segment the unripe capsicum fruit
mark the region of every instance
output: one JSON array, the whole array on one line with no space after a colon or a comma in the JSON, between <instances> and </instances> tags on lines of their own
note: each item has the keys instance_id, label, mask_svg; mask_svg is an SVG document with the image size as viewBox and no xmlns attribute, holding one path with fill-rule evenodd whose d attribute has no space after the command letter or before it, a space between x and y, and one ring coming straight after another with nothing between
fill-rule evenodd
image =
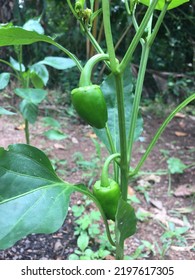
<instances>
[{"instance_id":1,"label":"unripe capsicum fruit","mask_svg":"<svg viewBox=\"0 0 195 280\"><path fill-rule=\"evenodd\" d=\"M115 158L120 157L120 156L119 152L115 154L111 154L106 160L103 167L101 175L101 180L96 181L96 182L93 187L92 191L94 195L97 199L100 204L105 215L108 220L110 219L114 221L115 221L115 218L118 206L119 199L121 195L121 191L118 183L114 180L109 178L108 175L108 170L110 162Z\"/></svg>"},{"instance_id":2,"label":"unripe capsicum fruit","mask_svg":"<svg viewBox=\"0 0 195 280\"><path fill-rule=\"evenodd\" d=\"M82 71L80 76L79 87L72 90L71 93L71 99L74 107L80 117L93 127L100 129L104 128L108 119L107 107L106 104L103 93L99 85L95 85L91 83L91 75L93 68L98 62L102 60L106 60L109 58L107 54L98 54L89 59Z\"/></svg>"},{"instance_id":3,"label":"unripe capsicum fruit","mask_svg":"<svg viewBox=\"0 0 195 280\"><path fill-rule=\"evenodd\" d=\"M105 214L106 218L115 221L115 217L118 205L118 202L121 195L120 187L119 187L118 183L111 179L107 179L109 180L109 184L107 187L103 187L100 180L96 181L96 182L93 187L93 193L94 195L98 200Z\"/></svg>"},{"instance_id":4,"label":"unripe capsicum fruit","mask_svg":"<svg viewBox=\"0 0 195 280\"><path fill-rule=\"evenodd\" d=\"M93 127L100 129L104 128L108 119L106 103L102 92L100 86L96 85L88 85L90 86L85 86L74 89L71 93L71 97L73 105L79 116L90 125Z\"/></svg>"}]
</instances>

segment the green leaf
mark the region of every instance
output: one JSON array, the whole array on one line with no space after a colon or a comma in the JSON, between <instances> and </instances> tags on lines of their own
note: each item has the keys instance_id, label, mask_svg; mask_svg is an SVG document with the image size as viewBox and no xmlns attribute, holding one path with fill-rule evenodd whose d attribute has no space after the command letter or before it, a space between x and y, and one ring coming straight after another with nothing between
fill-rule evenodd
<instances>
[{"instance_id":1,"label":"green leaf","mask_svg":"<svg viewBox=\"0 0 195 280\"><path fill-rule=\"evenodd\" d=\"M183 163L182 162L179 158L172 157L167 160L168 166L168 168L171 174L179 173L183 173L183 172L187 167L188 166Z\"/></svg>"},{"instance_id":2,"label":"green leaf","mask_svg":"<svg viewBox=\"0 0 195 280\"><path fill-rule=\"evenodd\" d=\"M15 58L10 57L10 62L14 69L18 71L20 71L20 67L21 67L21 71L24 72L25 72L25 67L21 62L21 66L19 62L14 59Z\"/></svg>"},{"instance_id":3,"label":"green leaf","mask_svg":"<svg viewBox=\"0 0 195 280\"><path fill-rule=\"evenodd\" d=\"M47 94L47 91L41 89L27 88L16 88L14 91L16 95L17 95L26 100L30 103L37 104L41 103L45 98Z\"/></svg>"},{"instance_id":4,"label":"green leaf","mask_svg":"<svg viewBox=\"0 0 195 280\"><path fill-rule=\"evenodd\" d=\"M6 73L1 73L0 76L0 90L4 89L8 84L10 79L10 73L8 73L4 72Z\"/></svg>"},{"instance_id":5,"label":"green leaf","mask_svg":"<svg viewBox=\"0 0 195 280\"><path fill-rule=\"evenodd\" d=\"M63 70L74 67L75 66L76 66L75 62L72 59L68 58L60 57L56 57L48 56L50 57L45 57L44 60L38 62L37 64L44 64L52 67L59 70Z\"/></svg>"},{"instance_id":6,"label":"green leaf","mask_svg":"<svg viewBox=\"0 0 195 280\"><path fill-rule=\"evenodd\" d=\"M36 120L38 115L38 106L37 106L40 102L44 100L47 94L47 91L41 89L27 88L18 88L14 90L15 94L19 96L24 99L20 104L20 111L25 119L29 121L29 122L33 124Z\"/></svg>"},{"instance_id":7,"label":"green leaf","mask_svg":"<svg viewBox=\"0 0 195 280\"><path fill-rule=\"evenodd\" d=\"M79 256L75 254L71 254L68 259L71 260L79 260Z\"/></svg>"},{"instance_id":8,"label":"green leaf","mask_svg":"<svg viewBox=\"0 0 195 280\"><path fill-rule=\"evenodd\" d=\"M32 83L35 88L40 88L41 90L44 86L43 80L39 77L41 76L36 75L38 74L36 73L33 71L31 71L29 76Z\"/></svg>"},{"instance_id":9,"label":"green leaf","mask_svg":"<svg viewBox=\"0 0 195 280\"><path fill-rule=\"evenodd\" d=\"M74 60L77 66L81 71L82 67L75 55L74 55L69 51L61 45L54 41L55 40L50 37L42 34L40 34L34 31L28 31L20 27L15 27L3 28L4 27L0 28L0 46L19 45L27 45L42 41L42 42L46 42L55 46L61 50Z\"/></svg>"},{"instance_id":10,"label":"green leaf","mask_svg":"<svg viewBox=\"0 0 195 280\"><path fill-rule=\"evenodd\" d=\"M83 252L88 246L89 242L89 237L86 232L84 232L78 237L77 241L77 245L79 249Z\"/></svg>"},{"instance_id":11,"label":"green leaf","mask_svg":"<svg viewBox=\"0 0 195 280\"><path fill-rule=\"evenodd\" d=\"M46 86L49 79L49 73L46 67L43 65L36 63L29 67L30 71L30 77L34 85L35 82L35 85L38 89L38 83L40 83Z\"/></svg>"},{"instance_id":12,"label":"green leaf","mask_svg":"<svg viewBox=\"0 0 195 280\"><path fill-rule=\"evenodd\" d=\"M74 217L80 217L83 213L85 209L83 205L79 206L77 205L73 205L71 209L73 213Z\"/></svg>"},{"instance_id":13,"label":"green leaf","mask_svg":"<svg viewBox=\"0 0 195 280\"><path fill-rule=\"evenodd\" d=\"M136 231L136 225L137 221L134 209L130 204L126 202L121 198L120 198L116 215L116 225L118 229L116 239L117 237L117 244L122 244L124 240L130 236L132 236Z\"/></svg>"},{"instance_id":14,"label":"green leaf","mask_svg":"<svg viewBox=\"0 0 195 280\"><path fill-rule=\"evenodd\" d=\"M31 19L29 20L23 25L23 29L30 31L35 31L40 34L44 34L44 30L39 21L40 20L35 19Z\"/></svg>"},{"instance_id":15,"label":"green leaf","mask_svg":"<svg viewBox=\"0 0 195 280\"><path fill-rule=\"evenodd\" d=\"M0 24L0 28L5 28L3 29L9 28L13 26L13 23L11 22L7 23L2 23Z\"/></svg>"},{"instance_id":16,"label":"green leaf","mask_svg":"<svg viewBox=\"0 0 195 280\"><path fill-rule=\"evenodd\" d=\"M59 122L53 118L51 117L44 117L43 119L44 123L46 126L50 126L54 128L60 128L61 126Z\"/></svg>"},{"instance_id":17,"label":"green leaf","mask_svg":"<svg viewBox=\"0 0 195 280\"><path fill-rule=\"evenodd\" d=\"M25 99L20 103L19 108L21 113L24 119L29 121L32 125L33 124L36 122L38 114L38 107L37 105L33 103L28 101L28 100Z\"/></svg>"},{"instance_id":18,"label":"green leaf","mask_svg":"<svg viewBox=\"0 0 195 280\"><path fill-rule=\"evenodd\" d=\"M62 225L67 213L70 196L74 191L78 191L92 199L99 206L98 202L91 192L89 191L87 187L81 184L77 185L73 185L63 181L56 175L51 163L45 154L36 148L29 145L21 144L9 146L8 151L0 147L0 230L0 248L5 249L12 246L17 241L29 234L34 233L52 233L59 229ZM83 239L79 246L83 248L87 246L87 240L83 238Z\"/></svg>"},{"instance_id":19,"label":"green leaf","mask_svg":"<svg viewBox=\"0 0 195 280\"><path fill-rule=\"evenodd\" d=\"M97 16L101 14L102 12L102 8L99 9L94 12L93 13L91 16L90 21L93 22Z\"/></svg>"},{"instance_id":20,"label":"green leaf","mask_svg":"<svg viewBox=\"0 0 195 280\"><path fill-rule=\"evenodd\" d=\"M7 110L2 107L0 107L0 115L13 115L16 114Z\"/></svg>"},{"instance_id":21,"label":"green leaf","mask_svg":"<svg viewBox=\"0 0 195 280\"><path fill-rule=\"evenodd\" d=\"M68 135L66 135L62 132L58 130L52 129L49 130L45 132L44 133L44 134L48 139L53 140L62 140L68 137L66 136Z\"/></svg>"},{"instance_id":22,"label":"green leaf","mask_svg":"<svg viewBox=\"0 0 195 280\"><path fill-rule=\"evenodd\" d=\"M167 0L167 2L171 2L170 3L168 7L168 10L175 8L187 2L189 2L189 0ZM166 1L164 0L159 0L155 8L155 9L160 10L162 10L164 6ZM139 0L139 2L147 6L151 5L150 4L150 0Z\"/></svg>"},{"instance_id":23,"label":"green leaf","mask_svg":"<svg viewBox=\"0 0 195 280\"><path fill-rule=\"evenodd\" d=\"M0 147L0 230L0 248L3 249L10 247L17 241L29 234L34 233L51 233L57 231L62 225L67 214L70 196L75 189L73 185L62 181L56 174L48 158L43 152L32 146L23 144L19 144L15 145L11 145L7 151Z\"/></svg>"},{"instance_id":24,"label":"green leaf","mask_svg":"<svg viewBox=\"0 0 195 280\"><path fill-rule=\"evenodd\" d=\"M117 100L115 82L113 74L110 74L101 85L101 88L104 94L107 106L108 112L108 126L110 130L116 150L119 152L120 151L119 130ZM126 127L127 139L129 133L133 101L134 100L133 93L133 86L132 77L129 73L129 69L127 69L124 74L123 78L124 84L124 99ZM97 135L106 146L110 152L110 147L105 129L94 129L94 130ZM143 121L140 115L137 120L137 124L134 137L134 141L138 140L142 132L143 126Z\"/></svg>"},{"instance_id":25,"label":"green leaf","mask_svg":"<svg viewBox=\"0 0 195 280\"><path fill-rule=\"evenodd\" d=\"M19 45L26 45L41 41L47 42L52 44L55 42L54 41L51 37L44 35L38 33L34 31L28 31L20 27L11 27L7 28L0 28L0 46Z\"/></svg>"}]
</instances>

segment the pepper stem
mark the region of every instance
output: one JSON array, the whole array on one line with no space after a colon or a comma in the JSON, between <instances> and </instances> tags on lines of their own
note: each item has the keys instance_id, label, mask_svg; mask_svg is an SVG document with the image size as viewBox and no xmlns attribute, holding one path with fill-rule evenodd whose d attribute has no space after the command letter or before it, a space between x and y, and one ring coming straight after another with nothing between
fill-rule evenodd
<instances>
[{"instance_id":1,"label":"pepper stem","mask_svg":"<svg viewBox=\"0 0 195 280\"><path fill-rule=\"evenodd\" d=\"M99 61L105 60L109 60L109 58L108 54L97 54L95 55L89 59L82 71L81 74L79 83L79 87L87 86L91 85L91 76L93 68Z\"/></svg>"},{"instance_id":2,"label":"pepper stem","mask_svg":"<svg viewBox=\"0 0 195 280\"><path fill-rule=\"evenodd\" d=\"M120 157L120 154L119 153L115 153L115 154L110 155L106 160L103 166L101 177L101 186L104 187L108 187L110 184L109 180L108 173L109 166L112 160L118 157Z\"/></svg>"}]
</instances>

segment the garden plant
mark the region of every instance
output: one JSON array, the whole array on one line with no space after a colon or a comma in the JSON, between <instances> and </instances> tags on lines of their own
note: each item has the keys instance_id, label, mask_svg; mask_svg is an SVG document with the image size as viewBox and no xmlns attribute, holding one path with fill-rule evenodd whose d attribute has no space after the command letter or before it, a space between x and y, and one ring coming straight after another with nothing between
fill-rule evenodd
<instances>
[{"instance_id":1,"label":"garden plant","mask_svg":"<svg viewBox=\"0 0 195 280\"><path fill-rule=\"evenodd\" d=\"M19 106L19 110L24 120L25 128L24 128L26 144L30 144L30 134L29 123L34 124L37 118L38 114L38 106L47 96L47 91L42 88L47 85L49 78L49 73L45 65L47 65L56 69L60 70L64 70L68 68L74 67L75 63L71 59L62 57L46 57L42 60L28 66L28 68L24 65L22 60L23 48L22 45L15 46L15 53L18 59L16 60L10 56L9 62L0 58L0 63L7 65L11 70L12 68L13 73L5 72L0 74L0 89L2 90L6 88L9 83L10 79L12 75L17 78L20 87L17 87L14 91L15 94L19 96L22 100ZM35 31L43 35L44 31L38 19L31 19L22 26L26 30ZM3 108L0 109L0 115L7 114L12 114L12 112L7 111Z\"/></svg>"},{"instance_id":2,"label":"garden plant","mask_svg":"<svg viewBox=\"0 0 195 280\"><path fill-rule=\"evenodd\" d=\"M115 258L120 260L124 259L124 241L136 232L136 217L134 209L131 204L127 201L128 183L136 176L167 125L179 111L195 99L195 93L193 93L177 107L171 113L160 126L137 165L133 167L132 154L135 141L138 141L143 129L143 123L139 108L149 53L163 20L167 10L172 9L188 1L184 0L125 0L124 4L128 15L133 24L132 29L134 36L123 58L117 59L113 42L112 28L110 18L110 1L106 0L101 1L102 7L98 10L94 10L94 0L86 1L82 0L74 1L67 0L70 10L79 23L81 30L92 44L96 52L83 66L79 59L63 46L59 44L51 37L20 27L9 25L1 25L0 32L0 46L19 46L42 42L48 43L56 47L66 54L75 64L81 73L77 88L73 89L71 93L72 104L81 118L92 127L97 136L105 145L109 154L103 165L100 178L90 190L83 184L71 184L61 179L55 172L50 161L44 152L35 147L25 144L12 144L6 149L0 147L0 250L13 246L15 242L32 233L51 233L56 231L62 226L68 211L70 197L72 193L79 192L85 195L94 202L101 214L109 242L115 249ZM95 18L103 14L103 21L106 45L106 51L92 35L91 30ZM99 63L104 63L107 69L108 74L100 85L93 84L93 69ZM136 49L141 46L141 55L138 75L135 83L131 71L131 61ZM142 4L148 7L141 21L136 19L137 6ZM110 226L114 224L114 239L110 232Z\"/></svg>"}]
</instances>

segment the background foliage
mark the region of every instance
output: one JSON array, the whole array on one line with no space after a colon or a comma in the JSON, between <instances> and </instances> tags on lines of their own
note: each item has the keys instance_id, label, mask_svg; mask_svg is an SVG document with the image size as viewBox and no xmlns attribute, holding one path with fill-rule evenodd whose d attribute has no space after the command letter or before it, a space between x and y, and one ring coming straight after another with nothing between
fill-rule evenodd
<instances>
[{"instance_id":1,"label":"background foliage","mask_svg":"<svg viewBox=\"0 0 195 280\"><path fill-rule=\"evenodd\" d=\"M174 100L181 101L189 94L194 86L193 77L195 70L195 26L193 17L195 8L193 1L191 1L173 10L167 12L164 22L159 32L158 37L153 46L151 52L146 75L145 90L145 97L150 99L161 98L163 102L168 102ZM11 21L16 25L22 26L28 20L32 18L39 18L46 34L57 37L57 41L77 55L80 60L84 61L92 55L94 51L80 31L80 27L73 16L68 6L66 1L62 0L24 0L6 0L1 4L2 8L0 14L0 22L4 23ZM111 1L112 10L111 15L114 41L116 46L116 52L119 59L124 53L133 35L131 24L131 20L126 13L124 1ZM42 43L38 43L31 46L25 46L23 55L25 64L31 64L42 59L47 55L56 56L62 54L54 47ZM74 87L77 80L76 77L79 73L71 70L71 73L59 72L51 69L51 77L49 86L52 88L58 87L63 91L65 87L69 91ZM104 39L104 34L102 26L102 15L100 14L96 21L91 31L101 43L101 47L105 48ZM133 73L136 77L140 53L138 48L132 62ZM0 57L5 59L13 54L13 49L9 48L9 53L2 47L0 53ZM141 5L138 9L138 22L140 21L146 8L145 6ZM95 0L95 8L97 9L101 4L101 0ZM154 21L158 16L158 11L156 11ZM89 5L90 1L86 1Z\"/></svg>"}]
</instances>

